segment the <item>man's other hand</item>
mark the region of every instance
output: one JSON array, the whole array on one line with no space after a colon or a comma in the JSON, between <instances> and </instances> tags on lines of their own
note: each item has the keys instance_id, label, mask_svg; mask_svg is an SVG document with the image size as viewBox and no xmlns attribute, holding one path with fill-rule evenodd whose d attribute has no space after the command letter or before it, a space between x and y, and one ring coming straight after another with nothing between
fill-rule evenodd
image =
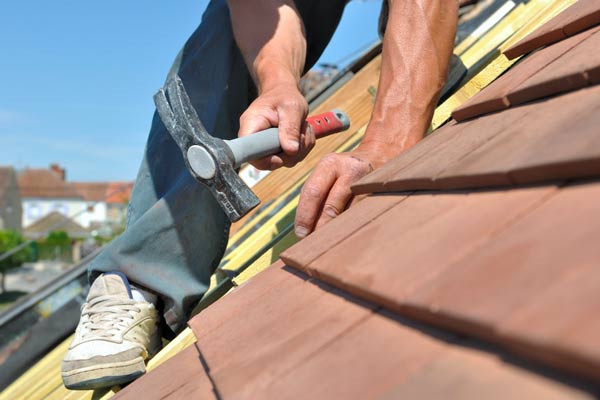
<instances>
[{"instance_id":1,"label":"man's other hand","mask_svg":"<svg viewBox=\"0 0 600 400\"><path fill-rule=\"evenodd\" d=\"M256 168L263 170L272 170L282 166L291 167L305 158L314 146L316 139L311 129L306 129L305 119L308 113L308 105L306 100L302 95L295 84L279 84L268 89L263 90L259 97L254 101L242 115L240 119L239 137L243 137L271 127L278 127L280 141L283 152L251 162Z\"/></svg>"},{"instance_id":2,"label":"man's other hand","mask_svg":"<svg viewBox=\"0 0 600 400\"><path fill-rule=\"evenodd\" d=\"M319 162L310 176L305 183L302 189L295 219L295 231L298 238L303 238L311 232L339 215L349 206L353 199L351 185L383 164L394 155L382 150L381 147L363 143L355 150L343 153L330 153Z\"/></svg>"}]
</instances>

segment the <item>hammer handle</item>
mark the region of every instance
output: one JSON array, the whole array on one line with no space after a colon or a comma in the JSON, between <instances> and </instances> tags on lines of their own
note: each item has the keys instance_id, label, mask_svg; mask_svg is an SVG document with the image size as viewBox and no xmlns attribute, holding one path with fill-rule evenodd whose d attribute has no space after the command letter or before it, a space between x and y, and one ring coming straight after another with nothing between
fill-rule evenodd
<instances>
[{"instance_id":1,"label":"hammer handle","mask_svg":"<svg viewBox=\"0 0 600 400\"><path fill-rule=\"evenodd\" d=\"M244 137L225 141L229 147L233 155L236 168L244 163L281 152L282 151L279 139L279 133L277 128L270 128ZM348 117L343 111L337 110L333 110L308 118L306 121L315 134L316 138L319 138L348 129L350 122Z\"/></svg>"}]
</instances>

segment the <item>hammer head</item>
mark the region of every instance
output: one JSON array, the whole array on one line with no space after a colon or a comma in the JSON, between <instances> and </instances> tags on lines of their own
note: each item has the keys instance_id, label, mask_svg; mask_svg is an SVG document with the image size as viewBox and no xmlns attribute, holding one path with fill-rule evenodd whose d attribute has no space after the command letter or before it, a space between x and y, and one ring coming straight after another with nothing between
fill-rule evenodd
<instances>
[{"instance_id":1,"label":"hammer head","mask_svg":"<svg viewBox=\"0 0 600 400\"><path fill-rule=\"evenodd\" d=\"M163 123L181 150L186 166L196 180L207 186L228 217L232 222L237 221L260 203L259 199L237 174L234 167L234 160L230 150L223 140L213 137L206 131L193 107L180 78L176 75L153 97L159 115ZM205 173L196 165L195 169L191 164L187 154L200 154L207 158L210 173ZM193 145L193 151L189 151Z\"/></svg>"}]
</instances>

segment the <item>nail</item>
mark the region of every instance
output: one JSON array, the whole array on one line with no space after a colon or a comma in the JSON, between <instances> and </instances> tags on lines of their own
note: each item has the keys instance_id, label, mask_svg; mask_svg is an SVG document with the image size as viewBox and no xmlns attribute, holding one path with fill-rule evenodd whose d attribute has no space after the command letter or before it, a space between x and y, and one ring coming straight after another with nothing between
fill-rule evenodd
<instances>
[{"instance_id":1,"label":"nail","mask_svg":"<svg viewBox=\"0 0 600 400\"><path fill-rule=\"evenodd\" d=\"M302 238L306 237L307 236L309 232L307 228L300 226L299 226L295 228L295 233L297 237Z\"/></svg>"}]
</instances>

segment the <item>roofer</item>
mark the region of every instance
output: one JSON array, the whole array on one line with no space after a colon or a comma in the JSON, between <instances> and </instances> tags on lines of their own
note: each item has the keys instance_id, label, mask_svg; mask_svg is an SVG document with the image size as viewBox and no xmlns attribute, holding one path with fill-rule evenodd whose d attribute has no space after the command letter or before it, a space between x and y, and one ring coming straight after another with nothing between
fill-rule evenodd
<instances>
[{"instance_id":1,"label":"roofer","mask_svg":"<svg viewBox=\"0 0 600 400\"><path fill-rule=\"evenodd\" d=\"M177 333L184 328L192 308L207 289L212 274L219 263L228 240L229 221L209 191L195 181L185 166L179 149L155 113L142 162L129 204L126 230L97 256L90 265L89 278L92 283L75 336L62 365L63 382L70 389L89 389L125 383L145 373L145 360L161 348L160 321L163 333ZM318 59L337 27L347 0L211 0L199 25L177 56L168 76L180 75L199 117L208 131L224 139L232 139L236 132L241 136L278 125L283 153L257 161L254 166L264 169L293 166L307 155L316 140L311 132L300 132L309 108L298 87L300 78ZM352 200L350 185L419 141L428 129L441 90L444 85L455 36L458 4L456 0L396 0L383 3L380 31L385 30L380 81L372 116L361 144L354 151L324 156L304 185L297 210L295 232L300 238L340 214Z\"/></svg>"}]
</instances>

